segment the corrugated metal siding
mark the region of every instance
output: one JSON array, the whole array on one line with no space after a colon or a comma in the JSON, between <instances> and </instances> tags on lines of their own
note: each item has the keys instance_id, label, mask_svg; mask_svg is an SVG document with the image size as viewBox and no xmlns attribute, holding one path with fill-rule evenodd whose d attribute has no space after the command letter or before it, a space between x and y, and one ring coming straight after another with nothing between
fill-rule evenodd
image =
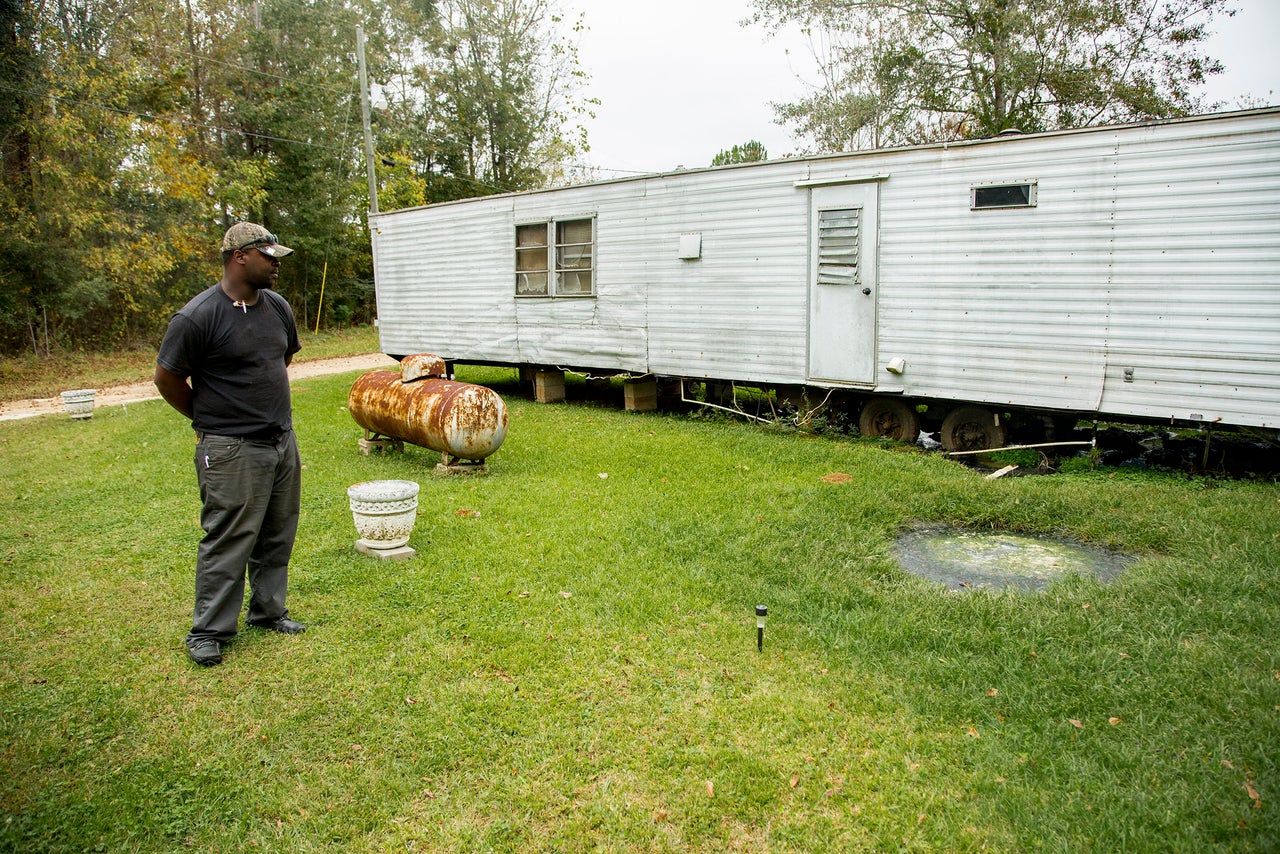
<instances>
[{"instance_id":1,"label":"corrugated metal siding","mask_svg":"<svg viewBox=\"0 0 1280 854\"><path fill-rule=\"evenodd\" d=\"M1088 135L1038 139L1039 145L994 145L914 152L913 163L894 162L881 190L879 362L901 357L908 363L902 380L908 395L1059 408L1092 409L1101 393L1108 274L1107 245L1113 165L1107 142ZM1035 208L970 210L972 185L1036 180L1039 200Z\"/></svg>"},{"instance_id":2,"label":"corrugated metal siding","mask_svg":"<svg viewBox=\"0 0 1280 854\"><path fill-rule=\"evenodd\" d=\"M401 355L428 351L448 359L471 359L483 361L518 361L514 283L512 237L506 241L493 240L495 230L510 236L511 198L502 198L455 206L418 209L375 219L375 272L382 351Z\"/></svg>"},{"instance_id":3,"label":"corrugated metal siding","mask_svg":"<svg viewBox=\"0 0 1280 854\"><path fill-rule=\"evenodd\" d=\"M1220 418L1229 423L1277 427L1280 418L1280 127L1274 115L1036 138L1011 145L912 151L861 166L891 173L881 192L879 362L902 356L909 366L902 379L907 395L1165 418ZM967 188L972 184L1037 180L1039 204L1033 209L970 211ZM1134 368L1134 382L1124 382L1125 367Z\"/></svg>"},{"instance_id":4,"label":"corrugated metal siding","mask_svg":"<svg viewBox=\"0 0 1280 854\"><path fill-rule=\"evenodd\" d=\"M390 353L431 352L448 359L594 367L603 369L646 371L645 295L638 283L614 287L600 281L600 247L608 245L610 227L606 216L597 237L597 298L550 299L514 297L514 224L557 218L594 217L600 209L635 207L636 185L618 184L592 194L579 187L552 194L498 197L417 209L378 216L375 264L382 349Z\"/></svg>"},{"instance_id":5,"label":"corrugated metal siding","mask_svg":"<svg viewBox=\"0 0 1280 854\"><path fill-rule=\"evenodd\" d=\"M383 350L395 353L429 351L447 358L565 366L761 382L802 382L805 358L807 249L806 194L792 186L804 170L788 164L771 168L771 179L744 181L742 171L695 173L424 208L378 216L377 275ZM596 217L596 299L514 299L512 234L515 224L584 216ZM681 233L702 232L702 259L680 260L677 249Z\"/></svg>"},{"instance_id":6,"label":"corrugated metal siding","mask_svg":"<svg viewBox=\"0 0 1280 854\"><path fill-rule=\"evenodd\" d=\"M908 368L900 377L879 373L911 396L1159 417L1222 419L1230 423L1277 426L1280 408L1280 110L1220 118L843 156L781 161L749 167L682 173L444 205L379 216L376 263L383 346L389 352L432 351L453 359L555 364L767 383L804 383L807 357L810 194L794 182L880 174L877 365L902 357ZM584 300L516 300L513 294L512 229L517 221L595 215L597 298ZM971 211L971 185L1036 180L1039 199L1035 208ZM678 259L679 235L702 233L702 259Z\"/></svg>"},{"instance_id":7,"label":"corrugated metal siding","mask_svg":"<svg viewBox=\"0 0 1280 854\"><path fill-rule=\"evenodd\" d=\"M1197 418L1272 427L1280 426L1280 145L1280 134L1271 123L1255 121L1231 125L1200 124L1186 129L1197 134L1151 134L1120 152L1107 382L1101 409L1162 418ZM1133 382L1123 382L1124 368L1132 368Z\"/></svg>"},{"instance_id":8,"label":"corrugated metal siding","mask_svg":"<svg viewBox=\"0 0 1280 854\"><path fill-rule=\"evenodd\" d=\"M640 281L617 277L615 252L615 213L642 205L644 186L635 183L568 188L555 192L515 197L515 219L519 222L586 217L596 218L595 298L525 299L516 301L520 362L622 371L645 372L647 350L644 290ZM511 285L496 293L497 300L510 299ZM508 235L497 233L490 236L499 243L511 243Z\"/></svg>"},{"instance_id":9,"label":"corrugated metal siding","mask_svg":"<svg viewBox=\"0 0 1280 854\"><path fill-rule=\"evenodd\" d=\"M793 166L761 167L749 181L743 171L701 173L649 182L648 214L640 235L630 245L637 261L646 256L651 371L661 374L762 382L802 382L805 358L807 251L807 194L792 186L800 172ZM679 233L702 232L703 257L697 261L679 261L675 248Z\"/></svg>"}]
</instances>

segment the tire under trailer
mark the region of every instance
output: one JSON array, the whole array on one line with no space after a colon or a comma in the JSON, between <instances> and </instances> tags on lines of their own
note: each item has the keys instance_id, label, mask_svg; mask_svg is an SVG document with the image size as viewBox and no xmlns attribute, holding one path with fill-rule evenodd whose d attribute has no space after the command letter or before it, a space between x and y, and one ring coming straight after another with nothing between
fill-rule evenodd
<instances>
[{"instance_id":1,"label":"tire under trailer","mask_svg":"<svg viewBox=\"0 0 1280 854\"><path fill-rule=\"evenodd\" d=\"M877 438L884 437L895 441L911 443L915 442L920 432L921 420L917 411L909 402L899 398L881 397L873 397L866 401L861 408L859 415L858 426L860 434L865 437Z\"/></svg>"},{"instance_id":2,"label":"tire under trailer","mask_svg":"<svg viewBox=\"0 0 1280 854\"><path fill-rule=\"evenodd\" d=\"M1006 443L1007 431L1000 415L982 406L966 405L950 411L943 420L939 438L942 445L947 451L977 451L1004 447Z\"/></svg>"}]
</instances>

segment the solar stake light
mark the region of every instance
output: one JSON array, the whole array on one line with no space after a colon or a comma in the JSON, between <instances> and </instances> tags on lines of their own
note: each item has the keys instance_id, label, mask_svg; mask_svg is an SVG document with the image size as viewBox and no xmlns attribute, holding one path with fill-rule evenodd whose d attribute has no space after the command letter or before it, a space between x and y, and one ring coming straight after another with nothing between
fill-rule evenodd
<instances>
[{"instance_id":1,"label":"solar stake light","mask_svg":"<svg viewBox=\"0 0 1280 854\"><path fill-rule=\"evenodd\" d=\"M758 651L762 652L763 646L763 640L765 624L768 613L768 608L764 604L755 606Z\"/></svg>"}]
</instances>

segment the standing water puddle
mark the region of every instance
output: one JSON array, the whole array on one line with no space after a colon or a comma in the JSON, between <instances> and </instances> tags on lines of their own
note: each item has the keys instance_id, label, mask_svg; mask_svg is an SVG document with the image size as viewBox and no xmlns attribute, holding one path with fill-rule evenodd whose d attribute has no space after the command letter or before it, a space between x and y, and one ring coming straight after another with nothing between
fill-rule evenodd
<instances>
[{"instance_id":1,"label":"standing water puddle","mask_svg":"<svg viewBox=\"0 0 1280 854\"><path fill-rule=\"evenodd\" d=\"M1031 591L1040 590L1057 580L1076 575L1092 577L1104 581L1114 578L1133 558L1100 548L1077 543L1016 534L989 532L980 533L953 529L923 529L903 535L898 539L895 551L901 567L912 574L946 585L951 590L1012 588Z\"/></svg>"}]
</instances>

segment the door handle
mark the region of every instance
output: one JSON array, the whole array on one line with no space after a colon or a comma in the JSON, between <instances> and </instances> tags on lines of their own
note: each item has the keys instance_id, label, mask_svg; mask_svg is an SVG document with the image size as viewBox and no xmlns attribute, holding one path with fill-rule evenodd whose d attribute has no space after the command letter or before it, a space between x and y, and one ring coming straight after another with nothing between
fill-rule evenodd
<instances>
[{"instance_id":1,"label":"door handle","mask_svg":"<svg viewBox=\"0 0 1280 854\"><path fill-rule=\"evenodd\" d=\"M868 287L864 287L862 290L862 294L865 295L869 296L871 293L871 289Z\"/></svg>"}]
</instances>

